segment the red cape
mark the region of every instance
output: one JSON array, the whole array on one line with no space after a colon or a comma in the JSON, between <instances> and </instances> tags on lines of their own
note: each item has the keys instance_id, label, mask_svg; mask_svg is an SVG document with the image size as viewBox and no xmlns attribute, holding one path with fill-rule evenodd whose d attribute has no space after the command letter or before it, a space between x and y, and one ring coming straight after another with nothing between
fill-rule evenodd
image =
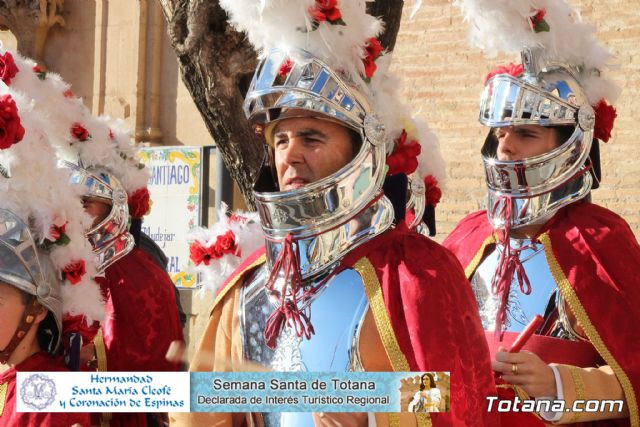
<instances>
[{"instance_id":1,"label":"red cape","mask_svg":"<svg viewBox=\"0 0 640 427\"><path fill-rule=\"evenodd\" d=\"M62 361L50 357L48 354L41 352L31 356L15 367L8 370L0 374L0 384L7 384L7 389L4 402L0 402L0 409L4 403L4 408L0 417L0 427L39 427L43 426L52 427L69 427L76 423L86 426L91 425L90 420L90 415L87 413L16 413L16 372L58 372L69 371Z\"/></svg>"},{"instance_id":2,"label":"red cape","mask_svg":"<svg viewBox=\"0 0 640 427\"><path fill-rule=\"evenodd\" d=\"M487 396L496 394L487 347L475 300L459 263L451 253L430 239L408 230L404 223L353 250L342 261L340 268L353 268L362 276L375 320L389 358L395 371L451 371L451 413L431 414L433 425L478 426L497 426L498 422L494 414L487 414ZM252 255L230 277L221 289L217 301L251 269L265 250L261 249Z\"/></svg>"},{"instance_id":3,"label":"red cape","mask_svg":"<svg viewBox=\"0 0 640 427\"><path fill-rule=\"evenodd\" d=\"M96 278L107 296L105 321L101 324L107 359L106 371L178 371L182 369L182 365L166 361L165 355L172 341L183 341L183 335L176 303L173 285L167 273L160 267L143 251L136 247L130 253L107 268L105 272L105 278ZM147 426L147 414L112 413L111 427L120 426Z\"/></svg>"},{"instance_id":4,"label":"red cape","mask_svg":"<svg viewBox=\"0 0 640 427\"><path fill-rule=\"evenodd\" d=\"M614 371L623 388L630 413L630 420L620 425L640 425L638 402L640 398L640 288L640 246L629 226L621 217L602 207L586 202L578 202L561 209L543 228L538 239L545 247L545 254L555 280L565 298L599 354ZM458 256L469 279L495 240L485 210L471 214L462 220L443 244Z\"/></svg>"}]
</instances>

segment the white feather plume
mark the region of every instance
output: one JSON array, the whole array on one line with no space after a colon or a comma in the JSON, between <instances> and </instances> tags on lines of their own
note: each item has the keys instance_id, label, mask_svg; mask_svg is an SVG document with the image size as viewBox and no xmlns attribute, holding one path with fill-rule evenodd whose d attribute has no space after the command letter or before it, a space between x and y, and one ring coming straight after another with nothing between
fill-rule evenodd
<instances>
[{"instance_id":1,"label":"white feather plume","mask_svg":"<svg viewBox=\"0 0 640 427\"><path fill-rule=\"evenodd\" d=\"M50 131L49 140L60 157L73 162L81 160L85 167L95 166L109 170L121 183L130 196L137 190L146 187L150 176L148 169L140 165L137 155L137 147L131 143L130 135L123 122L106 116L95 117L78 97L73 96L69 86L58 74L47 72L44 79L39 78L38 73L34 70L35 62L16 53L12 53L19 71L11 83L11 88L17 93L23 93L32 99L35 110L45 118ZM75 141L71 136L71 128L78 123L89 131L91 139L83 142Z\"/></svg>"},{"instance_id":2,"label":"white feather plume","mask_svg":"<svg viewBox=\"0 0 640 427\"><path fill-rule=\"evenodd\" d=\"M218 211L218 222L209 228L197 227L191 230L188 237L191 244L197 244L204 248L209 248L215 244L218 237L223 235L229 231L233 232L238 250L236 254L226 254L217 259L211 259L208 266L204 263L188 266L187 271L192 274L200 274L201 296L210 291L215 294L232 272L251 254L264 245L264 239L260 222L257 212L248 212L236 211L232 217L228 217L228 208L224 203Z\"/></svg>"},{"instance_id":3,"label":"white feather plume","mask_svg":"<svg viewBox=\"0 0 640 427\"><path fill-rule=\"evenodd\" d=\"M69 239L69 243L65 245L52 245L50 249L50 258L56 271L60 274L66 267L79 261L84 261L86 273L77 284L62 280L63 315L85 315L89 324L96 320L102 320L104 313L104 304L99 286L92 280L96 273L95 258L90 245L84 235L84 229L93 221L84 211L79 193L69 183L69 178L65 171L57 167L57 157L51 142L51 137L55 131L48 117L40 113L36 107L37 101L24 91L14 89L15 79L9 87L0 81L0 95L9 95L16 103L21 123L25 130L24 138L19 142L0 152L0 162L11 171L8 179L0 177L0 206L10 210L20 217L32 230L36 243L40 244L51 236L51 227L65 225L65 233ZM24 68L18 72L17 78L23 72Z\"/></svg>"},{"instance_id":4,"label":"white feather plume","mask_svg":"<svg viewBox=\"0 0 640 427\"><path fill-rule=\"evenodd\" d=\"M469 37L472 45L483 50L488 56L492 57L501 52L515 54L528 47L542 47L546 61L557 62L581 69L580 81L591 104L597 103L603 97L611 103L615 102L620 90L601 74L611 65L612 55L608 48L599 43L595 37L595 27L582 21L579 11L564 0L456 0L454 3L461 8L464 18L469 24ZM544 19L551 30L535 32L531 19L541 10L545 11Z\"/></svg>"},{"instance_id":5,"label":"white feather plume","mask_svg":"<svg viewBox=\"0 0 640 427\"><path fill-rule=\"evenodd\" d=\"M334 25L326 21L318 23L317 28L313 30L313 21L308 9L315 4L315 0L267 0L261 3L254 0L221 0L220 4L229 13L230 21L235 28L246 33L249 41L260 55L273 47L288 52L298 49L306 50L335 70L340 70L355 84L366 90L362 77L364 73L363 59L367 56L366 49L369 39L377 37L382 31L383 27L382 21L366 13L366 2L362 0L345 0L338 3L342 18L346 25Z\"/></svg>"}]
</instances>

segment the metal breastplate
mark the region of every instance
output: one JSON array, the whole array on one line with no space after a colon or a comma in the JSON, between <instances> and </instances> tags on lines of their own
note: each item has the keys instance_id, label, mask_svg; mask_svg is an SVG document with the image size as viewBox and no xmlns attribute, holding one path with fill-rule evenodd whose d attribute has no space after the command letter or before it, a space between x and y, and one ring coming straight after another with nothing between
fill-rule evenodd
<instances>
[{"instance_id":1,"label":"metal breastplate","mask_svg":"<svg viewBox=\"0 0 640 427\"><path fill-rule=\"evenodd\" d=\"M311 303L312 311L311 321L316 332L310 340L297 337L292 328L286 326L278 338L275 351L267 347L263 335L267 319L277 306L269 298L264 288L267 277L265 266L257 269L245 284L241 292L240 319L244 359L266 366L275 371L327 371L338 372L363 370L358 351L359 335L368 306L368 302L360 276L353 270L345 270L334 276L318 291ZM312 413L267 413L263 414L266 427L276 427L313 426Z\"/></svg>"},{"instance_id":2,"label":"metal breastplate","mask_svg":"<svg viewBox=\"0 0 640 427\"><path fill-rule=\"evenodd\" d=\"M507 305L507 317L505 323L505 331L516 332L521 332L536 314L544 317L557 308L560 303L557 285L551 273L545 257L544 246L538 242L535 246L522 250L519 257L531 284L531 291L529 295L524 294L518 284L517 280L512 279ZM478 267L471 280L471 285L479 307L483 328L490 331L495 330L496 314L499 307L499 297L493 294L491 287L493 276L497 268L499 257L503 249L498 244L495 250L486 257ZM531 240L511 239L512 248L516 248L529 245Z\"/></svg>"}]
</instances>

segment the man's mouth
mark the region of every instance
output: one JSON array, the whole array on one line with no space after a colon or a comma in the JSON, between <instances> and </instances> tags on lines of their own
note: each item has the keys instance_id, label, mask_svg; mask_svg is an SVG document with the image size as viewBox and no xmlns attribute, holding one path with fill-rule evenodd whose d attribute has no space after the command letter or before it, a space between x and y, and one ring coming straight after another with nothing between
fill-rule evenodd
<instances>
[{"instance_id":1,"label":"man's mouth","mask_svg":"<svg viewBox=\"0 0 640 427\"><path fill-rule=\"evenodd\" d=\"M299 177L294 177L286 180L285 184L285 188L288 189L294 189L299 188L309 183L310 182L306 179Z\"/></svg>"}]
</instances>

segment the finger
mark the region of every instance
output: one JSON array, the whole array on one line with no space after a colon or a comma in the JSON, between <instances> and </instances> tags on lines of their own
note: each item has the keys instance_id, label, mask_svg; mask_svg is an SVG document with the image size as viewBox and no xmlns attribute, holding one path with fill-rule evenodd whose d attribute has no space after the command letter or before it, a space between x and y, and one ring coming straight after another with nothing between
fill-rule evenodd
<instances>
[{"instance_id":1,"label":"finger","mask_svg":"<svg viewBox=\"0 0 640 427\"><path fill-rule=\"evenodd\" d=\"M498 361L508 363L514 363L518 364L523 363L529 360L532 354L533 353L527 352L510 353L506 352L497 352L495 359Z\"/></svg>"},{"instance_id":2,"label":"finger","mask_svg":"<svg viewBox=\"0 0 640 427\"><path fill-rule=\"evenodd\" d=\"M523 387L529 387L533 385L534 377L530 375L521 375L505 374L501 377L508 383L513 385L517 385Z\"/></svg>"},{"instance_id":3,"label":"finger","mask_svg":"<svg viewBox=\"0 0 640 427\"><path fill-rule=\"evenodd\" d=\"M512 364L510 363L500 362L496 361L492 361L492 369L497 372L499 372L503 374L512 374ZM520 368L520 366L518 366L518 371Z\"/></svg>"}]
</instances>

